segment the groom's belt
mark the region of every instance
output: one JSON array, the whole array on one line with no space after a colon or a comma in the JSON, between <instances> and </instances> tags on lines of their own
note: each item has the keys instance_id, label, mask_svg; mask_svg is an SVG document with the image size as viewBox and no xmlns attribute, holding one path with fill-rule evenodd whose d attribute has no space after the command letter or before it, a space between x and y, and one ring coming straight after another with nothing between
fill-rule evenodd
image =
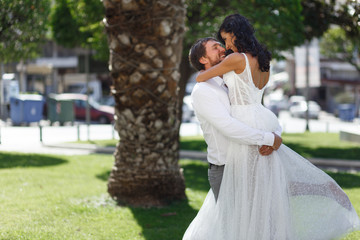
<instances>
[{"instance_id":1,"label":"groom's belt","mask_svg":"<svg viewBox=\"0 0 360 240\"><path fill-rule=\"evenodd\" d=\"M217 165L210 163L209 164L209 169L215 169L222 168L226 165Z\"/></svg>"}]
</instances>

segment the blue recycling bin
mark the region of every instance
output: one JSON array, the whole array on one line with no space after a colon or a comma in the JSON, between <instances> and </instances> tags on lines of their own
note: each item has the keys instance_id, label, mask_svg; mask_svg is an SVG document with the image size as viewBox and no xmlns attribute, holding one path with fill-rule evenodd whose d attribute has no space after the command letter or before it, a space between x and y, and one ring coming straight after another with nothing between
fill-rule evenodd
<instances>
[{"instance_id":1,"label":"blue recycling bin","mask_svg":"<svg viewBox=\"0 0 360 240\"><path fill-rule=\"evenodd\" d=\"M339 114L339 118L344 121L353 121L355 117L355 105L353 104L341 104L338 106Z\"/></svg>"},{"instance_id":2,"label":"blue recycling bin","mask_svg":"<svg viewBox=\"0 0 360 240\"><path fill-rule=\"evenodd\" d=\"M20 125L21 123L25 123L27 124L33 122L38 122L42 119L43 115L43 111L44 101L43 97L40 95L34 95L30 94L28 95L19 95L18 97L14 97L10 98L10 114L11 120L14 125Z\"/></svg>"}]
</instances>

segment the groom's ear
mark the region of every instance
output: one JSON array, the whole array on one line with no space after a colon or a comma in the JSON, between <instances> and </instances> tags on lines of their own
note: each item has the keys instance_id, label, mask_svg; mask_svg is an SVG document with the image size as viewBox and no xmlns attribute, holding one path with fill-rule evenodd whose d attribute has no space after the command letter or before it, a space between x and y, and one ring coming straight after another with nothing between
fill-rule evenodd
<instances>
[{"instance_id":1,"label":"groom's ear","mask_svg":"<svg viewBox=\"0 0 360 240\"><path fill-rule=\"evenodd\" d=\"M199 60L200 63L203 64L204 64L208 63L208 59L205 57L201 57Z\"/></svg>"}]
</instances>

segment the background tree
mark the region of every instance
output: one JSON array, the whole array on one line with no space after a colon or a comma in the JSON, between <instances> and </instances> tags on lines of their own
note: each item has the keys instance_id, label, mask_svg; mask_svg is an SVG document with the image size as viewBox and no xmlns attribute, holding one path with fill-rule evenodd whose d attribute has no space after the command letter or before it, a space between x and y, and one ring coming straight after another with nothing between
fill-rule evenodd
<instances>
[{"instance_id":1,"label":"background tree","mask_svg":"<svg viewBox=\"0 0 360 240\"><path fill-rule=\"evenodd\" d=\"M360 32L359 19L360 9L360 5L358 1L350 0L341 1L331 0L301 0L302 10L302 14L304 18L304 32L306 40L310 40L313 38L319 38L329 29L331 25L337 25L341 27L345 32L347 36L353 39L359 37Z\"/></svg>"},{"instance_id":2,"label":"background tree","mask_svg":"<svg viewBox=\"0 0 360 240\"><path fill-rule=\"evenodd\" d=\"M76 46L80 46L81 44L86 42L85 37L81 34L79 25L76 19L76 15L74 16L71 12L71 10L66 0L57 0L53 8L50 20L50 24L52 32L53 38L57 43L65 47L71 48Z\"/></svg>"},{"instance_id":3,"label":"background tree","mask_svg":"<svg viewBox=\"0 0 360 240\"><path fill-rule=\"evenodd\" d=\"M50 27L51 25L53 39L59 44L66 47L78 47L89 48L95 51L94 58L101 60L108 60L108 52L107 40L102 21L104 14L104 7L101 1L97 0L56 0L51 13L50 22Z\"/></svg>"},{"instance_id":4,"label":"background tree","mask_svg":"<svg viewBox=\"0 0 360 240\"><path fill-rule=\"evenodd\" d=\"M320 42L320 47L321 53L325 56L329 57L329 58L347 62L353 65L357 70L360 74L360 64L359 57L360 59L359 50L359 46L360 38L352 39L346 36L346 31L342 28L336 27L328 30L323 36Z\"/></svg>"},{"instance_id":5,"label":"background tree","mask_svg":"<svg viewBox=\"0 0 360 240\"><path fill-rule=\"evenodd\" d=\"M110 66L114 87L113 93L116 101L116 126L121 140L117 146L115 154L115 163L110 175L108 186L108 193L120 203L144 206L151 206L164 205L171 201L185 198L185 189L184 180L178 165L179 151L179 135L180 119L178 113L178 84L180 77L179 66L182 50L182 41L185 28L185 8L182 0L171 0L143 1L139 0L117 1L103 0L106 11L106 16L104 20L107 32L110 51Z\"/></svg>"},{"instance_id":6,"label":"background tree","mask_svg":"<svg viewBox=\"0 0 360 240\"><path fill-rule=\"evenodd\" d=\"M25 0L21 1L5 0L0 0L0 63L15 62L22 59L34 58L39 52L39 45L45 40L47 20L50 9L50 0Z\"/></svg>"},{"instance_id":7,"label":"background tree","mask_svg":"<svg viewBox=\"0 0 360 240\"><path fill-rule=\"evenodd\" d=\"M321 1L323 6L320 8L328 10L320 16L324 18L320 21L328 27L317 35L321 36L320 47L321 53L325 56L334 59L347 62L351 64L360 72L359 52L360 40L360 5L358 1L347 0L341 5L335 1L331 1L330 3ZM315 7L313 11L316 11Z\"/></svg>"}]
</instances>

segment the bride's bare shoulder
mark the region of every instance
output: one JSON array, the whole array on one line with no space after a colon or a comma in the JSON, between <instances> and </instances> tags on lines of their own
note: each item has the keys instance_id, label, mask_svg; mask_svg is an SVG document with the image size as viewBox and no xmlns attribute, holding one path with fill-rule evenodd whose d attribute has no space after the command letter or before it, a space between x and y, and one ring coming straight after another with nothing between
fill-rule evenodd
<instances>
[{"instance_id":1,"label":"bride's bare shoulder","mask_svg":"<svg viewBox=\"0 0 360 240\"><path fill-rule=\"evenodd\" d=\"M225 58L227 58L238 61L244 61L245 59L244 55L243 54L238 52L235 52L230 54Z\"/></svg>"},{"instance_id":2,"label":"bride's bare shoulder","mask_svg":"<svg viewBox=\"0 0 360 240\"><path fill-rule=\"evenodd\" d=\"M236 52L229 54L226 58L235 64L236 64L236 68L234 69L235 73L240 74L244 70L246 66L246 62L245 57L242 53Z\"/></svg>"}]
</instances>

